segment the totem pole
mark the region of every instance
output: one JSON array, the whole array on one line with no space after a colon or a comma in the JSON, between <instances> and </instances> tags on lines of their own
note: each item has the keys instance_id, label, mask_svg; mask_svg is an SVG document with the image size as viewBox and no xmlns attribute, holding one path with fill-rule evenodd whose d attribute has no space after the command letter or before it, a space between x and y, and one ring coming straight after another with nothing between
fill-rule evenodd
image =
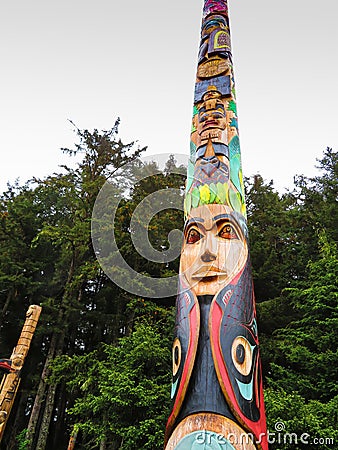
<instances>
[{"instance_id":1,"label":"totem pole","mask_svg":"<svg viewBox=\"0 0 338 450\"><path fill-rule=\"evenodd\" d=\"M22 331L16 346L13 351L10 359L6 360L3 360L6 365L3 369L7 374L4 376L0 385L0 442L1 442L6 424L16 396L20 381L20 373L22 368L30 346L32 338L34 334L41 311L41 307L36 305L31 305L26 313L26 317Z\"/></svg>"},{"instance_id":2,"label":"totem pole","mask_svg":"<svg viewBox=\"0 0 338 450\"><path fill-rule=\"evenodd\" d=\"M232 449L268 449L262 386L262 378L255 312L255 304L248 245L248 237L238 129L227 0L204 0L201 36L194 100L191 141L191 150L186 188L184 237L180 265L180 282L176 305L176 320L173 356L172 410L166 427L165 450Z\"/></svg>"}]
</instances>

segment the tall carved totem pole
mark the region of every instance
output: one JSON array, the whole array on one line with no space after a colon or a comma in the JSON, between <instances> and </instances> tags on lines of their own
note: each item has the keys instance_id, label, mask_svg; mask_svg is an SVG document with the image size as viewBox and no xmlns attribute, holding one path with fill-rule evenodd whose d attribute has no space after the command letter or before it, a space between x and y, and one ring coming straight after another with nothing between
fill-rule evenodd
<instances>
[{"instance_id":1,"label":"tall carved totem pole","mask_svg":"<svg viewBox=\"0 0 338 450\"><path fill-rule=\"evenodd\" d=\"M166 427L165 450L268 449L254 296L248 245L248 236L240 151L227 0L205 0L204 4L193 113L190 157L186 189L184 238L180 266L180 283L176 306L176 323L173 347L173 377L172 392L173 408Z\"/></svg>"}]
</instances>

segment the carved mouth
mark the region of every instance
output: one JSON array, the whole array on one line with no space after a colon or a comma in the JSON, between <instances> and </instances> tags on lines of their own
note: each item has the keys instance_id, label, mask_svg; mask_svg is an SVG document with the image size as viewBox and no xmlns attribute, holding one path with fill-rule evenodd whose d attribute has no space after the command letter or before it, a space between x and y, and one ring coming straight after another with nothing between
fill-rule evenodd
<instances>
[{"instance_id":1,"label":"carved mouth","mask_svg":"<svg viewBox=\"0 0 338 450\"><path fill-rule=\"evenodd\" d=\"M216 277L224 277L228 274L219 268L214 266L202 266L199 270L192 275L192 278L201 280L202 279L208 279Z\"/></svg>"},{"instance_id":2,"label":"carved mouth","mask_svg":"<svg viewBox=\"0 0 338 450\"><path fill-rule=\"evenodd\" d=\"M203 126L204 130L206 127L210 127L211 126L216 127L218 125L218 121L216 120L208 120L204 122Z\"/></svg>"}]
</instances>

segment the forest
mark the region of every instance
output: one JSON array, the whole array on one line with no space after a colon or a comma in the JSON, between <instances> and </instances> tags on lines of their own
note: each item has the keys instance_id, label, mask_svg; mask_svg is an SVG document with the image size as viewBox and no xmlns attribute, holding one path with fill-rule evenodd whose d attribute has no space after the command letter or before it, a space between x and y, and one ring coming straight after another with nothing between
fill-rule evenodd
<instances>
[{"instance_id":1,"label":"forest","mask_svg":"<svg viewBox=\"0 0 338 450\"><path fill-rule=\"evenodd\" d=\"M42 179L35 178L23 184L9 185L0 198L0 358L9 358L20 334L29 304L42 305L42 313L23 369L20 387L0 445L3 450L54 450L72 448L76 450L162 450L165 425L170 409L171 358L175 297L155 299L150 296L141 298L124 291L106 276L97 260L91 239L92 208L102 186L108 179L122 196L114 221L115 238L121 253L130 266L150 277L169 277L178 272L179 258L169 263L154 263L139 255L132 243L130 222L133 212L142 199L161 189L175 188L184 193L185 167L178 167L174 157L169 158L164 169L156 168L156 176L130 184L134 175L132 170L125 180L115 176L121 167L136 160L146 150L133 143L124 144L118 136L119 119L110 130L77 130L77 141L72 148L61 149L69 155L69 165ZM293 187L281 195L271 182L256 174L245 179L251 257L253 269L268 427L273 432L281 421L286 432L301 435L306 433L311 437L308 443L270 443L270 449L338 449L338 252L338 154L328 146L317 163L317 176L295 175ZM168 209L155 215L148 227L149 238L154 248L161 251L169 247L168 236L171 229L183 229L183 211Z\"/></svg>"}]
</instances>

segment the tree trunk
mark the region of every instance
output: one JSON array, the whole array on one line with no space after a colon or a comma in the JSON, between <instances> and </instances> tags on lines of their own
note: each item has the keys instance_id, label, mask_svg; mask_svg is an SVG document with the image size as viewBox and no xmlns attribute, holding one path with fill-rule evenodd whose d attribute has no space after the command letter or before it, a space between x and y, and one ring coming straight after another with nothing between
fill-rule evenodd
<instances>
[{"instance_id":1,"label":"tree trunk","mask_svg":"<svg viewBox=\"0 0 338 450\"><path fill-rule=\"evenodd\" d=\"M9 306L13 298L14 299L17 295L17 291L13 292L13 289L10 289L7 295L7 297L4 305L1 312L0 317L0 327L1 327L4 321L5 316Z\"/></svg>"},{"instance_id":2,"label":"tree trunk","mask_svg":"<svg viewBox=\"0 0 338 450\"><path fill-rule=\"evenodd\" d=\"M57 389L57 383L52 383L54 384L49 384L45 398L43 414L39 429L39 434L37 438L37 442L35 450L45 450L47 441L49 428L54 406L56 389ZM58 356L62 354L63 347L65 335L64 332L60 336L56 335L59 339L56 342L54 350L53 359ZM45 383L44 389L45 393L47 387ZM50 369L47 367L48 373L50 373Z\"/></svg>"},{"instance_id":3,"label":"tree trunk","mask_svg":"<svg viewBox=\"0 0 338 450\"><path fill-rule=\"evenodd\" d=\"M46 380L50 374L50 370L49 366L54 357L56 353L57 343L58 338L57 333L53 333L48 353L46 358L44 367L41 376L36 396L34 402L28 425L27 429L26 438L29 442L27 450L33 450L33 443L39 418L42 405L45 397L46 389Z\"/></svg>"},{"instance_id":4,"label":"tree trunk","mask_svg":"<svg viewBox=\"0 0 338 450\"><path fill-rule=\"evenodd\" d=\"M60 436L65 435L66 431L65 415L66 413L67 401L65 389L65 382L62 382L57 391L56 396L57 399L54 410L55 410L57 415L54 423L52 439L50 441L51 448L58 448L60 445Z\"/></svg>"},{"instance_id":5,"label":"tree trunk","mask_svg":"<svg viewBox=\"0 0 338 450\"><path fill-rule=\"evenodd\" d=\"M47 390L46 380L50 373L50 364L55 357L62 354L65 338L65 330L62 326L62 321L65 321L62 305L67 305L67 300L69 296L67 289L73 279L75 267L76 255L76 248L73 251L67 278L64 289L64 292L60 307L56 324L61 326L59 327L64 331L60 333L54 332L52 336L51 343L39 385L26 435L30 442L26 450L45 450L48 436L49 429L54 407L55 397L57 387L57 383L50 384ZM43 411L38 432L38 422L41 415L41 407L44 402ZM34 442L37 442L36 446L34 448Z\"/></svg>"},{"instance_id":6,"label":"tree trunk","mask_svg":"<svg viewBox=\"0 0 338 450\"><path fill-rule=\"evenodd\" d=\"M40 427L39 434L36 446L36 450L45 450L47 441L50 423L54 407L55 396L57 385L58 384L54 383L49 385L47 393L45 405L44 412Z\"/></svg>"}]
</instances>

